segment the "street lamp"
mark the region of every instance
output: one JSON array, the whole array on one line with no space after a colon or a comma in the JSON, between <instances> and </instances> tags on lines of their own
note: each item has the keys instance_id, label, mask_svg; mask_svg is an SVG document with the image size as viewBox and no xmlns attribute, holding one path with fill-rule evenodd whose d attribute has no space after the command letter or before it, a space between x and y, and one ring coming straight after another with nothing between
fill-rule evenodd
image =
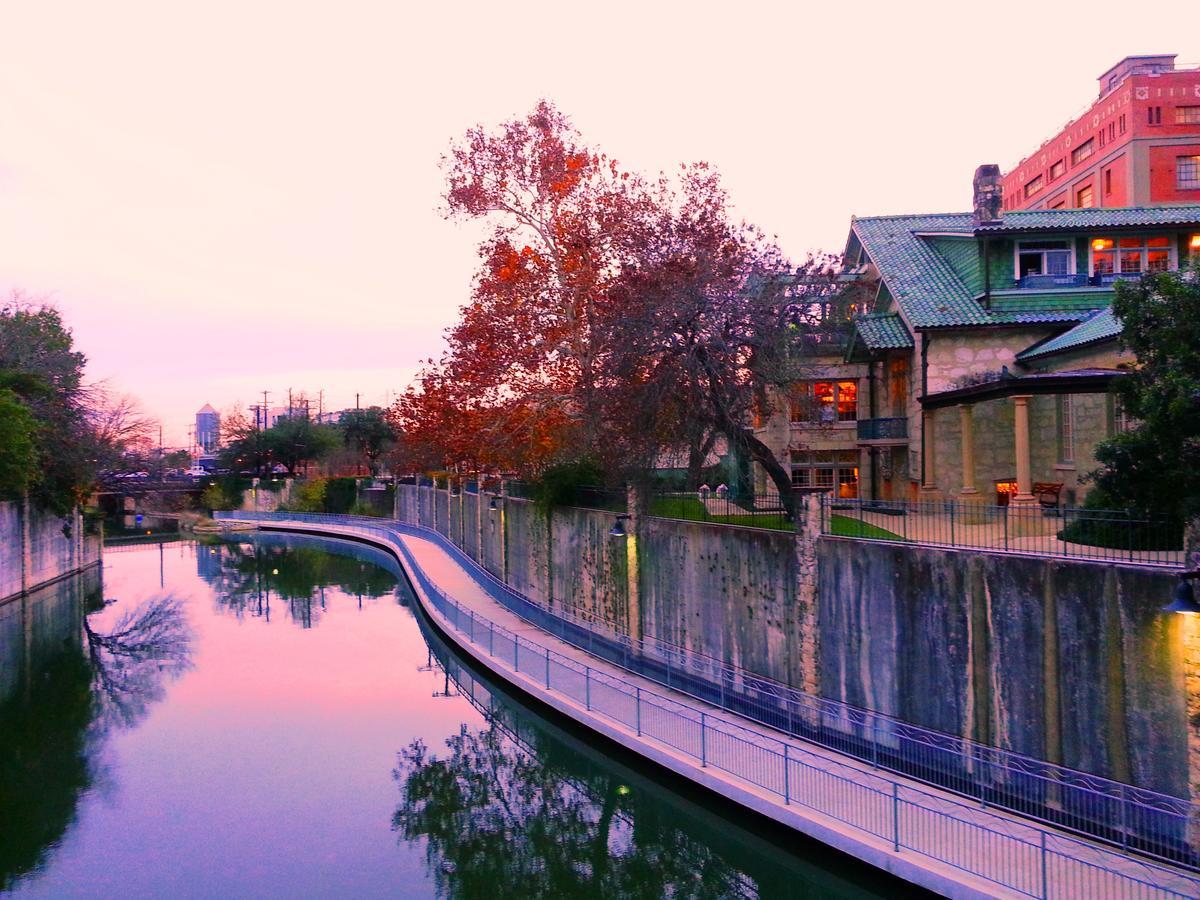
<instances>
[{"instance_id":1,"label":"street lamp","mask_svg":"<svg viewBox=\"0 0 1200 900\"><path fill-rule=\"evenodd\" d=\"M1164 612L1188 614L1200 614L1200 606L1197 602L1190 580L1200 578L1200 570L1186 571L1179 574L1179 581L1175 589L1173 602L1163 608Z\"/></svg>"},{"instance_id":2,"label":"street lamp","mask_svg":"<svg viewBox=\"0 0 1200 900\"><path fill-rule=\"evenodd\" d=\"M622 514L617 516L614 524L608 533L610 537L619 538L627 537L628 534L622 522L630 518L628 514Z\"/></svg>"},{"instance_id":3,"label":"street lamp","mask_svg":"<svg viewBox=\"0 0 1200 900\"><path fill-rule=\"evenodd\" d=\"M490 500L489 505L489 511L496 511L498 508L497 498L493 495Z\"/></svg>"}]
</instances>

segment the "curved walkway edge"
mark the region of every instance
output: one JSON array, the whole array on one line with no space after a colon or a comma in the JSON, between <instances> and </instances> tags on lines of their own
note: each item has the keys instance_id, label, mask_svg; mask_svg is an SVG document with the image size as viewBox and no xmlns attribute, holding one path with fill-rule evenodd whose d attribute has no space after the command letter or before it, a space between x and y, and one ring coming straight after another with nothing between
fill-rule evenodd
<instances>
[{"instance_id":1,"label":"curved walkway edge","mask_svg":"<svg viewBox=\"0 0 1200 900\"><path fill-rule=\"evenodd\" d=\"M514 687L629 750L721 796L909 882L950 897L1192 897L1200 895L1200 879L989 809L982 809L949 794L893 775L885 776L858 761L805 743L647 680L561 640L513 614L489 595L480 577L416 527L393 522L333 516L227 513L221 519L252 522L269 528L351 538L379 545L396 555L429 619L464 653Z\"/></svg>"}]
</instances>

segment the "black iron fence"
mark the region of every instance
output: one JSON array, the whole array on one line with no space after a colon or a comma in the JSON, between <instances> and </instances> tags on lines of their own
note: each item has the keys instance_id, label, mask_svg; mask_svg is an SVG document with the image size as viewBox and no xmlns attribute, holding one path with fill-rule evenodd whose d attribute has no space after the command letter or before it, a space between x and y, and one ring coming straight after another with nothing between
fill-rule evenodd
<instances>
[{"instance_id":1,"label":"black iron fence","mask_svg":"<svg viewBox=\"0 0 1200 900\"><path fill-rule=\"evenodd\" d=\"M919 501L850 500L828 497L823 500L822 531L826 534L845 537L1072 558L1128 561L1155 566L1178 566L1184 563L1182 525L1167 519L1138 516L1124 511L1021 504L998 505L955 500Z\"/></svg>"},{"instance_id":2,"label":"black iron fence","mask_svg":"<svg viewBox=\"0 0 1200 900\"><path fill-rule=\"evenodd\" d=\"M793 520L779 494L769 491L738 493L720 488L714 490L702 488L698 491L680 492L657 492L651 496L647 511L649 515L666 518L778 530L793 530Z\"/></svg>"}]
</instances>

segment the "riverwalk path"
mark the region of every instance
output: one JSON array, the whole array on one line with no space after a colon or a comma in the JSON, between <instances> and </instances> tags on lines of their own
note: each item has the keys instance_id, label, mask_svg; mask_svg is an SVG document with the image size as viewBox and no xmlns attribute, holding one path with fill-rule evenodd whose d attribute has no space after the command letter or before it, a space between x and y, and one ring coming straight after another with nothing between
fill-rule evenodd
<instances>
[{"instance_id":1,"label":"riverwalk path","mask_svg":"<svg viewBox=\"0 0 1200 900\"><path fill-rule=\"evenodd\" d=\"M713 792L912 883L950 897L1200 897L1200 879L1183 870L1157 864L890 773L673 690L563 640L512 611L500 601L495 580L437 534L417 526L339 516L227 513L221 519L255 521L259 526L365 540L392 550L402 564L428 617L462 651L512 685L617 744Z\"/></svg>"}]
</instances>

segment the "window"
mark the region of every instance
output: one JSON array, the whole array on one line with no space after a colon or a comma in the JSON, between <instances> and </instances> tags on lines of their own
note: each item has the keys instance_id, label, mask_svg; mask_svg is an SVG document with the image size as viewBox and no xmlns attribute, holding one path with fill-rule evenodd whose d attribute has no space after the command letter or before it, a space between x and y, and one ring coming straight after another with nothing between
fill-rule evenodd
<instances>
[{"instance_id":1,"label":"window","mask_svg":"<svg viewBox=\"0 0 1200 900\"><path fill-rule=\"evenodd\" d=\"M1104 171L1104 192L1107 196L1112 194L1112 171L1111 168Z\"/></svg>"},{"instance_id":2,"label":"window","mask_svg":"<svg viewBox=\"0 0 1200 900\"><path fill-rule=\"evenodd\" d=\"M1018 241L1017 246L1017 265L1016 278L1021 279L1031 275L1067 275L1072 273L1072 259L1071 242L1067 240L1054 240L1050 241Z\"/></svg>"},{"instance_id":3,"label":"window","mask_svg":"<svg viewBox=\"0 0 1200 900\"><path fill-rule=\"evenodd\" d=\"M1126 118L1125 114L1120 114L1118 122L1119 133L1123 135L1126 131Z\"/></svg>"},{"instance_id":4,"label":"window","mask_svg":"<svg viewBox=\"0 0 1200 900\"><path fill-rule=\"evenodd\" d=\"M791 422L831 424L837 422L853 422L857 420L858 385L856 381L818 381L793 384L790 398Z\"/></svg>"},{"instance_id":5,"label":"window","mask_svg":"<svg viewBox=\"0 0 1200 900\"><path fill-rule=\"evenodd\" d=\"M1200 124L1200 106L1181 106L1176 108L1175 120L1176 124Z\"/></svg>"},{"instance_id":6,"label":"window","mask_svg":"<svg viewBox=\"0 0 1200 900\"><path fill-rule=\"evenodd\" d=\"M1200 189L1200 154L1176 157L1177 188L1185 190Z\"/></svg>"},{"instance_id":7,"label":"window","mask_svg":"<svg viewBox=\"0 0 1200 900\"><path fill-rule=\"evenodd\" d=\"M1148 125L1154 126L1161 125L1162 117L1162 106L1151 106L1147 107L1148 119Z\"/></svg>"},{"instance_id":8,"label":"window","mask_svg":"<svg viewBox=\"0 0 1200 900\"><path fill-rule=\"evenodd\" d=\"M858 496L858 454L856 450L826 451L792 450L790 456L792 485L798 489L831 491L836 487L838 496L844 498L854 498Z\"/></svg>"},{"instance_id":9,"label":"window","mask_svg":"<svg viewBox=\"0 0 1200 900\"><path fill-rule=\"evenodd\" d=\"M1108 124L1108 136L1109 142L1115 141L1116 137L1116 126L1115 122Z\"/></svg>"},{"instance_id":10,"label":"window","mask_svg":"<svg viewBox=\"0 0 1200 900\"><path fill-rule=\"evenodd\" d=\"M1079 189L1076 193L1076 208L1092 208L1094 205L1094 194L1092 185L1088 185Z\"/></svg>"},{"instance_id":11,"label":"window","mask_svg":"<svg viewBox=\"0 0 1200 900\"><path fill-rule=\"evenodd\" d=\"M1049 171L1049 180L1052 181L1062 176L1065 171L1065 161L1061 159L1051 164Z\"/></svg>"},{"instance_id":12,"label":"window","mask_svg":"<svg viewBox=\"0 0 1200 900\"><path fill-rule=\"evenodd\" d=\"M1061 197L1050 204L1049 209L1060 209L1064 208L1066 202L1065 197Z\"/></svg>"},{"instance_id":13,"label":"window","mask_svg":"<svg viewBox=\"0 0 1200 900\"><path fill-rule=\"evenodd\" d=\"M1167 236L1135 236L1116 239L1110 238L1097 238L1091 241L1092 257L1092 271L1098 275L1135 274L1166 271L1172 268L1171 238Z\"/></svg>"},{"instance_id":14,"label":"window","mask_svg":"<svg viewBox=\"0 0 1200 900\"><path fill-rule=\"evenodd\" d=\"M1058 400L1057 432L1058 446L1058 456L1060 464L1072 464L1075 459L1073 410L1070 395L1059 395Z\"/></svg>"},{"instance_id":15,"label":"window","mask_svg":"<svg viewBox=\"0 0 1200 900\"><path fill-rule=\"evenodd\" d=\"M1032 196L1042 189L1043 183L1043 179L1041 175L1039 175L1024 185L1024 195L1027 199Z\"/></svg>"},{"instance_id":16,"label":"window","mask_svg":"<svg viewBox=\"0 0 1200 900\"><path fill-rule=\"evenodd\" d=\"M1102 149L1106 144L1107 139L1105 130L1102 128L1098 131L1099 145Z\"/></svg>"},{"instance_id":17,"label":"window","mask_svg":"<svg viewBox=\"0 0 1200 900\"><path fill-rule=\"evenodd\" d=\"M1134 425L1134 421L1128 412L1121 397L1115 394L1111 396L1112 403L1111 407L1112 411L1111 432L1115 434L1127 432L1132 429Z\"/></svg>"},{"instance_id":18,"label":"window","mask_svg":"<svg viewBox=\"0 0 1200 900\"><path fill-rule=\"evenodd\" d=\"M1077 165L1085 159L1091 156L1094 150L1094 143L1093 139L1089 139L1071 152L1071 158L1072 166Z\"/></svg>"}]
</instances>

